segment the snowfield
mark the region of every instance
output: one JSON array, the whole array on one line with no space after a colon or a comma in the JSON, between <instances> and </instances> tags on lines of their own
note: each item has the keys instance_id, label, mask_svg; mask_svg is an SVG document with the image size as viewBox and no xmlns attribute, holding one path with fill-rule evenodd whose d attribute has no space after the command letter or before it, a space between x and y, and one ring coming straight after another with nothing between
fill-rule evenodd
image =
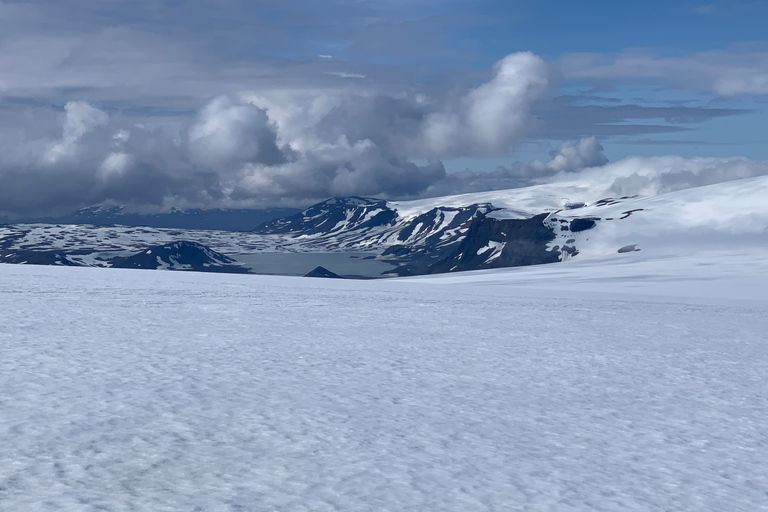
<instances>
[{"instance_id":1,"label":"snowfield","mask_svg":"<svg viewBox=\"0 0 768 512\"><path fill-rule=\"evenodd\" d=\"M407 511L768 511L768 267L763 246L722 252L702 251L662 257L649 250L542 266L391 280L358 281L111 269L0 265L0 511Z\"/></svg>"}]
</instances>

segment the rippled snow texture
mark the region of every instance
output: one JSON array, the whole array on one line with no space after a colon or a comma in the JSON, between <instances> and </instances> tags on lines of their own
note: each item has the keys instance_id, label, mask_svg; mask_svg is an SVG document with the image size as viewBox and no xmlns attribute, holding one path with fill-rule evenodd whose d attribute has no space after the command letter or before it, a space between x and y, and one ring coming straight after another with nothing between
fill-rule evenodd
<instances>
[{"instance_id":1,"label":"rippled snow texture","mask_svg":"<svg viewBox=\"0 0 768 512\"><path fill-rule=\"evenodd\" d=\"M701 304L598 295L559 297L557 292L469 282L434 286L424 280L344 281L187 273L0 265L0 510L7 511L515 511L768 511L768 304Z\"/></svg>"}]
</instances>

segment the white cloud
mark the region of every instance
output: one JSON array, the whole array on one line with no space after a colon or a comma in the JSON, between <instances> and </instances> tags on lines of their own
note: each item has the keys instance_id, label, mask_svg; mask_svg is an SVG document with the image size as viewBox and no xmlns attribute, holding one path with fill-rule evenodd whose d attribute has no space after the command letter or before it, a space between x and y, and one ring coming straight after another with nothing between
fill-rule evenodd
<instances>
[{"instance_id":1,"label":"white cloud","mask_svg":"<svg viewBox=\"0 0 768 512\"><path fill-rule=\"evenodd\" d=\"M584 179L596 179L599 172L603 173L602 181L611 180L609 190L615 196L639 195L646 196L747 178L768 175L768 161L754 161L744 158L692 158L688 159L677 156L663 156L647 158L635 157L628 158L609 165L599 171L585 172Z\"/></svg>"},{"instance_id":2,"label":"white cloud","mask_svg":"<svg viewBox=\"0 0 768 512\"><path fill-rule=\"evenodd\" d=\"M443 110L429 115L424 122L423 133L417 144L426 148L433 156L441 158L452 156L493 156L504 155L526 132L531 121L529 111L531 104L543 94L548 84L548 69L543 60L528 51L508 55L494 66L494 78L469 92L457 105L449 105Z\"/></svg>"},{"instance_id":3,"label":"white cloud","mask_svg":"<svg viewBox=\"0 0 768 512\"><path fill-rule=\"evenodd\" d=\"M564 172L568 173L578 171L586 168L602 166L608 163L608 159L604 155L602 146L595 137L588 137L575 142L569 141L562 144L557 151L551 153L552 159L547 163L535 160L528 165L537 175L546 175L551 173Z\"/></svg>"},{"instance_id":4,"label":"white cloud","mask_svg":"<svg viewBox=\"0 0 768 512\"><path fill-rule=\"evenodd\" d=\"M123 175L127 170L131 162L131 155L121 152L113 152L108 154L102 163L99 168L99 174L102 179L107 180L115 176Z\"/></svg>"},{"instance_id":5,"label":"white cloud","mask_svg":"<svg viewBox=\"0 0 768 512\"><path fill-rule=\"evenodd\" d=\"M534 160L528 163L516 162L509 168L500 167L490 172L477 172L466 170L448 175L428 188L426 194L432 196L436 196L521 187L537 184L555 175L560 174L560 179L571 179L563 175L567 173L576 173L587 168L600 167L608 163L608 159L604 155L602 146L594 136L575 141L563 142L558 149L549 153L552 158L548 161Z\"/></svg>"},{"instance_id":6,"label":"white cloud","mask_svg":"<svg viewBox=\"0 0 768 512\"><path fill-rule=\"evenodd\" d=\"M50 148L44 155L44 161L49 164L54 164L64 159L73 157L78 148L78 143L84 135L99 126L107 124L108 120L108 116L102 111L91 106L84 102L69 102L64 106L66 115L63 130L62 138L58 141L52 144Z\"/></svg>"},{"instance_id":7,"label":"white cloud","mask_svg":"<svg viewBox=\"0 0 768 512\"><path fill-rule=\"evenodd\" d=\"M319 200L332 196L362 195L394 197L416 194L445 176L445 171L440 161L421 166L385 152L372 141L368 139L352 142L342 135L335 141L321 144L305 152L295 155L294 159L279 166L251 165L235 194L236 197L249 197L271 201L287 197Z\"/></svg>"},{"instance_id":8,"label":"white cloud","mask_svg":"<svg viewBox=\"0 0 768 512\"><path fill-rule=\"evenodd\" d=\"M236 102L230 97L219 97L204 107L197 120L189 129L189 145L192 158L201 165L215 169L219 172L236 171L245 163L253 161L265 162L271 164L278 163L284 160L284 156L276 144L276 135L264 110L247 103Z\"/></svg>"},{"instance_id":9,"label":"white cloud","mask_svg":"<svg viewBox=\"0 0 768 512\"><path fill-rule=\"evenodd\" d=\"M113 135L113 140L116 144L121 145L129 140L131 135L129 131L124 129L120 130Z\"/></svg>"},{"instance_id":10,"label":"white cloud","mask_svg":"<svg viewBox=\"0 0 768 512\"><path fill-rule=\"evenodd\" d=\"M625 52L613 57L591 53L569 54L561 60L561 71L566 78L577 79L591 79L630 80L647 79L664 81L680 87L691 87L729 97L745 95L768 95L768 52L756 51L738 51L734 50L701 52L682 57L660 57L647 52Z\"/></svg>"},{"instance_id":11,"label":"white cloud","mask_svg":"<svg viewBox=\"0 0 768 512\"><path fill-rule=\"evenodd\" d=\"M436 196L528 186L549 183L577 183L581 186L588 186L592 194L597 193L605 197L642 196L652 196L668 192L758 176L768 175L768 161L755 161L744 158L684 158L679 156L629 157L609 164L602 147L595 138L591 137L574 142L565 142L555 151L551 152L552 159L548 161L534 160L528 163L517 162L509 168L501 167L491 172L479 173L468 170L448 175L428 188L425 195Z\"/></svg>"},{"instance_id":12,"label":"white cloud","mask_svg":"<svg viewBox=\"0 0 768 512\"><path fill-rule=\"evenodd\" d=\"M362 74L342 72L326 72L325 75L336 76L342 78L354 78L361 79L366 78L366 75Z\"/></svg>"},{"instance_id":13,"label":"white cloud","mask_svg":"<svg viewBox=\"0 0 768 512\"><path fill-rule=\"evenodd\" d=\"M590 179L609 180L603 185L621 190L679 187L763 171L760 163L740 162L740 171L730 162L686 174L684 170L650 175L632 171L633 160L622 161L619 174L611 177L611 169L596 138L563 143L550 160L520 163L488 173L463 172L446 176L442 158L502 155L531 132L530 106L547 90L548 67L541 59L527 52L513 54L499 61L487 82L455 96L429 95L427 90L403 88L393 92L339 88L270 89L213 98L192 117L177 117L167 124L164 118L142 117L142 122L116 111L111 115L80 100L66 103L58 137L49 121L50 110L39 106L25 114L30 126L45 127L8 138L0 131L0 209L7 213L63 211L105 201L160 207L264 207L278 205L302 205L334 195L364 195L399 198L514 187L539 182L555 175L594 172Z\"/></svg>"}]
</instances>

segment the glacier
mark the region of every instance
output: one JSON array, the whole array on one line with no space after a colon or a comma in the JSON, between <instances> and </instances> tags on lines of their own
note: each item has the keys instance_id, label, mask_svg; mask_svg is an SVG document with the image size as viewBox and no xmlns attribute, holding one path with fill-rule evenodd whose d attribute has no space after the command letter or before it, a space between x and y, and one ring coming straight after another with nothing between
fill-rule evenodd
<instances>
[{"instance_id":1,"label":"glacier","mask_svg":"<svg viewBox=\"0 0 768 512\"><path fill-rule=\"evenodd\" d=\"M599 252L556 264L371 281L306 279L292 277L0 264L0 510L399 511L545 511L768 511L768 263L760 243L662 253L646 250L624 254Z\"/></svg>"}]
</instances>

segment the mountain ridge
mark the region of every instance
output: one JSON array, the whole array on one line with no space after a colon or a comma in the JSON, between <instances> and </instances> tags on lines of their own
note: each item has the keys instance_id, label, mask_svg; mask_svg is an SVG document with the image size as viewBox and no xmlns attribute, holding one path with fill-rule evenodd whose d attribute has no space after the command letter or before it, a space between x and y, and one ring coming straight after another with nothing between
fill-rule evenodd
<instances>
[{"instance_id":1,"label":"mountain ridge","mask_svg":"<svg viewBox=\"0 0 768 512\"><path fill-rule=\"evenodd\" d=\"M218 230L233 231L249 231L264 222L296 213L301 210L294 208L247 209L180 209L172 208L169 212L143 213L128 211L124 206L93 206L81 208L66 215L43 217L30 217L13 222L13 224L31 224L35 223L52 224L87 224L97 226L121 225L135 227Z\"/></svg>"},{"instance_id":2,"label":"mountain ridge","mask_svg":"<svg viewBox=\"0 0 768 512\"><path fill-rule=\"evenodd\" d=\"M0 262L98 266L110 266L113 259L127 257L153 246L189 240L236 260L238 254L305 252L359 252L398 266L383 275L402 276L558 262L576 258L633 257L641 251L643 255L711 249L714 241L727 238L737 244L768 243L768 177L756 177L650 196L605 196L593 191L583 196L567 192L570 186L541 186L413 201L396 201L359 197L329 199L288 217L263 223L251 232L234 232L70 225L0 225Z\"/></svg>"}]
</instances>

